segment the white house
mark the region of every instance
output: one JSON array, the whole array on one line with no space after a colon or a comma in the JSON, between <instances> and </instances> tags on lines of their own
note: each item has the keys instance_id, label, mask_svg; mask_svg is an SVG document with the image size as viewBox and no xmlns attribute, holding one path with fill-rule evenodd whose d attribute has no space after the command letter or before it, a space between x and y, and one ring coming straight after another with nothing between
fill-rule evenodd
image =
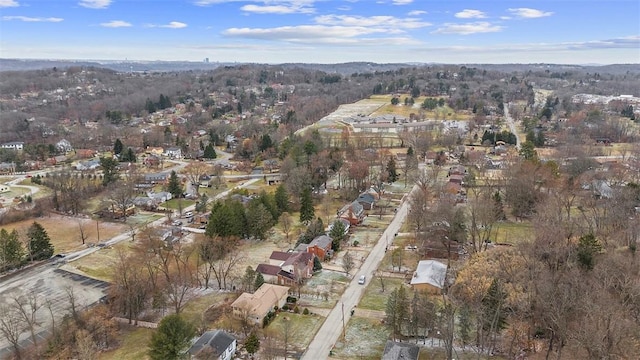
<instances>
[{"instance_id":1,"label":"white house","mask_svg":"<svg viewBox=\"0 0 640 360\"><path fill-rule=\"evenodd\" d=\"M16 142L11 142L0 144L0 148L6 149L19 150L23 150L24 146L24 142L18 141L14 141Z\"/></svg>"},{"instance_id":2,"label":"white house","mask_svg":"<svg viewBox=\"0 0 640 360\"><path fill-rule=\"evenodd\" d=\"M164 156L175 159L179 159L182 158L182 153L180 148L178 147L171 147L166 149L165 148Z\"/></svg>"}]
</instances>

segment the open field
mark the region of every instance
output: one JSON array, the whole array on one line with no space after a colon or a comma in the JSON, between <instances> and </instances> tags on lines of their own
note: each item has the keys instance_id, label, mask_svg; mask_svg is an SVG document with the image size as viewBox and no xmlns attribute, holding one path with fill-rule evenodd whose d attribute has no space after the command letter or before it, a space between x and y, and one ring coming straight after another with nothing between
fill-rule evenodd
<instances>
[{"instance_id":1,"label":"open field","mask_svg":"<svg viewBox=\"0 0 640 360\"><path fill-rule=\"evenodd\" d=\"M117 261L119 252L129 253L134 245L129 241L119 243L113 246L105 247L89 255L64 265L93 278L99 279L105 281L110 282L113 277L112 269L115 262Z\"/></svg>"},{"instance_id":2,"label":"open field","mask_svg":"<svg viewBox=\"0 0 640 360\"><path fill-rule=\"evenodd\" d=\"M86 218L77 218L68 216L56 215L50 215L50 216L27 220L9 224L2 226L8 231L17 230L22 236L26 236L27 229L32 225L34 221L42 225L49 236L54 247L55 253L64 253L85 248L82 242L80 232L80 227L84 231L86 243L98 243L98 230L100 240L103 241L110 238L127 231L129 226L121 223L99 222Z\"/></svg>"},{"instance_id":3,"label":"open field","mask_svg":"<svg viewBox=\"0 0 640 360\"><path fill-rule=\"evenodd\" d=\"M370 97L385 104L371 114L371 116L392 115L397 115L409 118L410 114L412 113L416 114L421 113L428 119L451 120L467 120L471 117L467 113L457 112L447 105L430 110L421 109L421 105L428 97L422 96L414 99L414 105L405 105L405 99L410 97L407 95L401 95L399 98L400 101L398 105L392 105L391 103L392 95L374 95ZM441 97L431 97L438 100Z\"/></svg>"},{"instance_id":4,"label":"open field","mask_svg":"<svg viewBox=\"0 0 640 360\"><path fill-rule=\"evenodd\" d=\"M530 222L516 222L507 221L503 222L496 223L496 234L492 240L497 243L502 243L515 245L524 241L533 240L534 233L533 226Z\"/></svg>"}]
</instances>

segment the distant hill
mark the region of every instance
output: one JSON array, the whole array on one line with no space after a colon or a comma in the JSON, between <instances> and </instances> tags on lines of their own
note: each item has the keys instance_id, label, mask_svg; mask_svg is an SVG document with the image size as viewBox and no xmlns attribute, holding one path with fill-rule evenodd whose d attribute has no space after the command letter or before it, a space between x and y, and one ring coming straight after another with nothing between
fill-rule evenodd
<instances>
[{"instance_id":1,"label":"distant hill","mask_svg":"<svg viewBox=\"0 0 640 360\"><path fill-rule=\"evenodd\" d=\"M350 75L354 73L366 73L392 71L403 68L418 66L439 65L475 67L481 69L509 72L543 71L558 72L570 71L608 73L613 74L640 73L640 64L585 65L539 64L458 64L412 63L395 63L350 62L334 64L299 63L289 63L277 64L285 68L299 68L322 71L328 73L338 73L342 75ZM186 71L193 70L212 70L222 66L234 66L248 63L216 62L171 61L119 61L85 60L49 60L27 59L0 59L0 71L16 71L46 69L56 67L60 69L77 66L101 67L121 72L141 72L145 71L154 72Z\"/></svg>"}]
</instances>

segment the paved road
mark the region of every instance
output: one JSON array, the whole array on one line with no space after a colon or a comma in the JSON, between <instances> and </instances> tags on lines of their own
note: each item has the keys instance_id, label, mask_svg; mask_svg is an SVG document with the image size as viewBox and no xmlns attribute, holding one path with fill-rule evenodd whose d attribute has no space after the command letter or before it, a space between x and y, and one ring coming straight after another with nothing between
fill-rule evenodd
<instances>
[{"instance_id":1,"label":"paved road","mask_svg":"<svg viewBox=\"0 0 640 360\"><path fill-rule=\"evenodd\" d=\"M510 130L510 132L516 135L516 149L520 151L520 141L517 130L516 128L514 119L510 116L508 108L509 108L510 104L509 103L504 105L504 110L505 120Z\"/></svg>"},{"instance_id":2,"label":"paved road","mask_svg":"<svg viewBox=\"0 0 640 360\"><path fill-rule=\"evenodd\" d=\"M385 248L392 243L396 233L398 232L408 213L409 201L404 201L398 210L393 220L383 233L374 247L344 292L341 298L328 316L318 332L303 355L302 359L315 360L328 358L329 353L342 334L344 320L344 326L348 322L350 315L350 310L354 308L358 303L363 294L366 287L358 284L358 280L361 275L366 275L367 283L372 280L373 273L378 267L385 254Z\"/></svg>"}]
</instances>

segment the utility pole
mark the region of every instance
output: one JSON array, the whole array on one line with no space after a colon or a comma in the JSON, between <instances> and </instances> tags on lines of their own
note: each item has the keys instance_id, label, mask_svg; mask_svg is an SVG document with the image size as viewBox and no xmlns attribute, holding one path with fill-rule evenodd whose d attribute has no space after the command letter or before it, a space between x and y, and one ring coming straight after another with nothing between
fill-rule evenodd
<instances>
[{"instance_id":1,"label":"utility pole","mask_svg":"<svg viewBox=\"0 0 640 360\"><path fill-rule=\"evenodd\" d=\"M97 235L97 243L101 242L100 241L99 230L99 221L100 220L96 219L96 223Z\"/></svg>"}]
</instances>

